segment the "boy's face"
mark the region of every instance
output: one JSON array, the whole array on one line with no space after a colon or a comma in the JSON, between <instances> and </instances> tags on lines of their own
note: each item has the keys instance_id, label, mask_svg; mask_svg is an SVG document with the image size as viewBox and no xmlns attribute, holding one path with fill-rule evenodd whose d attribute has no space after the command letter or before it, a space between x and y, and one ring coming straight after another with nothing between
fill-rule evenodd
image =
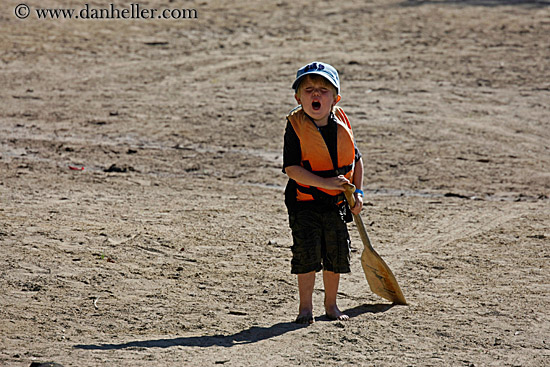
<instances>
[{"instance_id":1,"label":"boy's face","mask_svg":"<svg viewBox=\"0 0 550 367\"><path fill-rule=\"evenodd\" d=\"M298 103L301 104L304 111L316 121L322 125L327 123L327 118L332 110L332 107L339 101L339 97L336 93L335 89L323 76L315 76L307 75L299 85L298 92L295 96Z\"/></svg>"}]
</instances>

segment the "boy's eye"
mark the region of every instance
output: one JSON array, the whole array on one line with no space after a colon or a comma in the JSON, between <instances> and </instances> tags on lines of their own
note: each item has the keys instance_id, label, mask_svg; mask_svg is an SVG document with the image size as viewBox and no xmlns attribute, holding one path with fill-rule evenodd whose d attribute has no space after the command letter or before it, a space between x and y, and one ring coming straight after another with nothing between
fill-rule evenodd
<instances>
[{"instance_id":1,"label":"boy's eye","mask_svg":"<svg viewBox=\"0 0 550 367\"><path fill-rule=\"evenodd\" d=\"M309 87L308 87L303 90L307 93L311 93L314 92L315 88ZM330 90L327 88L319 88L318 91L322 93L326 93Z\"/></svg>"}]
</instances>

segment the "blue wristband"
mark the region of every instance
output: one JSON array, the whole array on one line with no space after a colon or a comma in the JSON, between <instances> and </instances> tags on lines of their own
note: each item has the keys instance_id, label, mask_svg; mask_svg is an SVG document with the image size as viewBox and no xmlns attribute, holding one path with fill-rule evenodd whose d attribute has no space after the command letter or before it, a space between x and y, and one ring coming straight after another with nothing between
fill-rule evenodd
<instances>
[{"instance_id":1,"label":"blue wristband","mask_svg":"<svg viewBox=\"0 0 550 367\"><path fill-rule=\"evenodd\" d=\"M356 189L354 193L358 193L362 195L363 196L364 196L364 192L362 190L358 189Z\"/></svg>"}]
</instances>

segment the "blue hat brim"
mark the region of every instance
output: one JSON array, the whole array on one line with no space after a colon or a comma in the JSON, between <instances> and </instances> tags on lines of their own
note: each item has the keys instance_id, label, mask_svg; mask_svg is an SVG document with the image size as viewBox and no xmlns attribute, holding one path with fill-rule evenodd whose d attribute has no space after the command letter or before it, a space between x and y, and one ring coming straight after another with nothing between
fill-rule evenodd
<instances>
[{"instance_id":1,"label":"blue hat brim","mask_svg":"<svg viewBox=\"0 0 550 367\"><path fill-rule=\"evenodd\" d=\"M339 87L331 78L327 77L327 74L321 71L313 70L300 75L300 77L296 78L292 85L292 89L297 90L303 78L308 75L315 74L319 75L323 77L327 80L336 88L337 94L339 94Z\"/></svg>"}]
</instances>

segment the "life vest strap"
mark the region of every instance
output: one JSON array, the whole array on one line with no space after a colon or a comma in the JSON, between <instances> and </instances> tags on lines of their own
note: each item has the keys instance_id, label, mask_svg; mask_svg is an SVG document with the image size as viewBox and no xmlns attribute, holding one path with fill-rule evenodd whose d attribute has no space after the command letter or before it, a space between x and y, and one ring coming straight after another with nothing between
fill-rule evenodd
<instances>
[{"instance_id":1,"label":"life vest strap","mask_svg":"<svg viewBox=\"0 0 550 367\"><path fill-rule=\"evenodd\" d=\"M341 167L337 169L321 171L314 171L311 169L311 165L307 164L304 164L304 168L318 176L325 178L332 177L336 177L340 175L345 175L354 169L354 163L351 164L346 166Z\"/></svg>"},{"instance_id":2,"label":"life vest strap","mask_svg":"<svg viewBox=\"0 0 550 367\"><path fill-rule=\"evenodd\" d=\"M303 186L297 183L296 189L301 192L312 196L314 200L330 204L338 205L344 201L345 197L343 193L336 195L330 195L320 190L315 187L309 186Z\"/></svg>"}]
</instances>

